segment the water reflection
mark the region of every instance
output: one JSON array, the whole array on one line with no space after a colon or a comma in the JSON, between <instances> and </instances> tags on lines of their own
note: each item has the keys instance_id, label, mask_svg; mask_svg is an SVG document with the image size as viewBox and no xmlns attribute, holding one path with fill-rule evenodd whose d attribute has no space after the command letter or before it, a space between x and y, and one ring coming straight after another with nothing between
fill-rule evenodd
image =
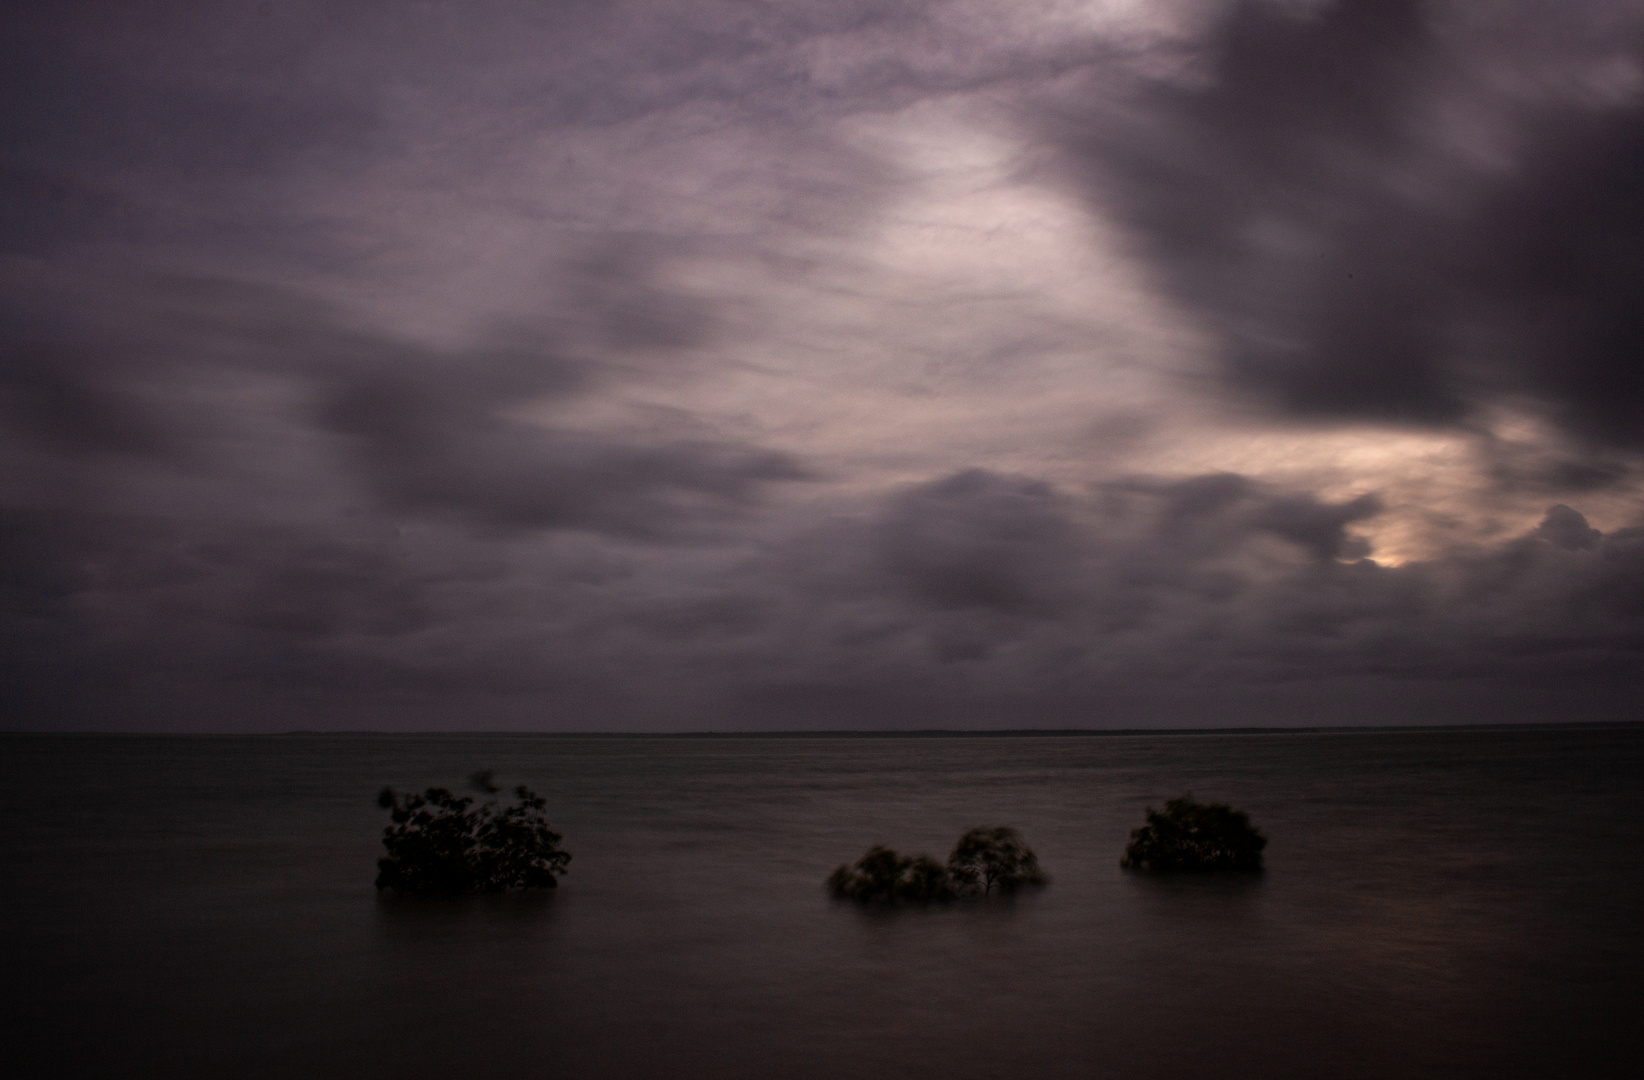
<instances>
[{"instance_id":1,"label":"water reflection","mask_svg":"<svg viewBox=\"0 0 1644 1080\"><path fill-rule=\"evenodd\" d=\"M498 935L540 935L551 925L555 909L556 892L541 891L470 895L451 897L433 897L384 892L377 892L373 907L377 932L387 940L413 940L434 935L466 935L482 938Z\"/></svg>"}]
</instances>

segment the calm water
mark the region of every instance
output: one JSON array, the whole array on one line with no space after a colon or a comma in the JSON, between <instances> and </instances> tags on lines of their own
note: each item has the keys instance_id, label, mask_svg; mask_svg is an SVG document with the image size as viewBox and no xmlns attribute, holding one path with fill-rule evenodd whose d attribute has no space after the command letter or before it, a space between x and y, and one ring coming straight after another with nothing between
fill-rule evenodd
<instances>
[{"instance_id":1,"label":"calm water","mask_svg":"<svg viewBox=\"0 0 1644 1080\"><path fill-rule=\"evenodd\" d=\"M1644 1075L1644 727L1601 730L969 739L577 739L524 737L0 738L6 811L4 953L13 991L6 1051L19 1076L660 1077L1523 1077ZM479 767L543 792L575 861L556 894L449 902L381 901L371 885L384 815L372 802L380 786L455 785ZM960 831L977 823L1018 826L1054 880L1044 893L938 911L866 912L829 900L821 880L874 841L943 858ZM1116 861L1146 806L1185 791L1244 807L1272 839L1260 881L1153 880L1122 873Z\"/></svg>"}]
</instances>

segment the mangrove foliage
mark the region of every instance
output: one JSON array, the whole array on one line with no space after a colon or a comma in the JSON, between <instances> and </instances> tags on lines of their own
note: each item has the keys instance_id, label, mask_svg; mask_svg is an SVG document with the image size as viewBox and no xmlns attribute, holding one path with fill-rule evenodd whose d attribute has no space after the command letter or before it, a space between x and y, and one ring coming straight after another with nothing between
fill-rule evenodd
<instances>
[{"instance_id":1,"label":"mangrove foliage","mask_svg":"<svg viewBox=\"0 0 1644 1080\"><path fill-rule=\"evenodd\" d=\"M1148 807L1145 825L1134 830L1120 864L1123 868L1167 872L1233 871L1250 872L1262 870L1262 853L1268 841L1251 823L1247 814L1220 803L1199 803L1186 795L1168 801L1162 811Z\"/></svg>"},{"instance_id":2,"label":"mangrove foliage","mask_svg":"<svg viewBox=\"0 0 1644 1080\"><path fill-rule=\"evenodd\" d=\"M863 903L886 904L900 902L923 904L952 901L967 896L986 896L997 890L1008 894L1022 887L1043 885L1046 880L1031 849L1008 827L975 828L962 835L945 865L928 856L905 856L881 845L874 846L853 865L840 865L827 880L827 887L834 896Z\"/></svg>"},{"instance_id":3,"label":"mangrove foliage","mask_svg":"<svg viewBox=\"0 0 1644 1080\"><path fill-rule=\"evenodd\" d=\"M560 849L562 838L546 821L544 799L522 784L512 791L517 801L504 805L492 800L475 807L472 799L435 786L422 794L398 795L388 787L379 794L378 804L389 811L392 823L383 831L385 854L378 862L377 889L417 894L446 895L557 887L557 877L564 874L572 855Z\"/></svg>"}]
</instances>

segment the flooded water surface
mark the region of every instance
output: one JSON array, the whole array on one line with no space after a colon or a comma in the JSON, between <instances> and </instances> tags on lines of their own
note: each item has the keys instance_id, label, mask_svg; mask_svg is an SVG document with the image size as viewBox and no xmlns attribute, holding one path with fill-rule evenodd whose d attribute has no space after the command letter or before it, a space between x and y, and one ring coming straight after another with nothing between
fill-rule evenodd
<instances>
[{"instance_id":1,"label":"flooded water surface","mask_svg":"<svg viewBox=\"0 0 1644 1080\"><path fill-rule=\"evenodd\" d=\"M5 950L14 993L7 1052L24 1077L452 1077L1523 1077L1644 1075L1644 727L1602 729L954 738L584 738L519 736L3 737ZM478 768L539 790L574 859L560 889L547 893L432 902L380 896L372 886L385 813L373 801L380 787L456 786ZM1042 892L926 910L870 911L830 899L822 880L876 842L942 859L967 827L1014 825L1053 880ZM1147 807L1184 792L1244 808L1269 838L1266 873L1251 879L1155 878L1121 871L1117 860Z\"/></svg>"}]
</instances>

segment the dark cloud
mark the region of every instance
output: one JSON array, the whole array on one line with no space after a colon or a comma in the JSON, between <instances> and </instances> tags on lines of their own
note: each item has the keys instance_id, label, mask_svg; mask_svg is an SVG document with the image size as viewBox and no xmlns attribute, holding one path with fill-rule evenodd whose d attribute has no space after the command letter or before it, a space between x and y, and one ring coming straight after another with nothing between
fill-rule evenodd
<instances>
[{"instance_id":1,"label":"dark cloud","mask_svg":"<svg viewBox=\"0 0 1644 1080\"><path fill-rule=\"evenodd\" d=\"M1067 10L856 1L529 4L483 0L381 11L365 4L36 4L16 17L0 57L0 691L6 727L155 729L1070 726L1478 719L1627 716L1644 671L1644 536L1625 501L1638 476L1640 186L1637 20L1600 24L1601 5L1481 12L1416 2L1230 3L1205 25L1120 32ZM1444 472L1428 489L1311 452L1303 434L1369 419L1466 431L1481 491ZM1223 396L1175 379L1183 346L1153 320L1156 282L1221 345L1222 383L1284 412L1291 454L1227 443L1263 435L1242 409L1230 435ZM1074 162L1087 208L1121 227L1156 276L1109 251L1085 261L1077 211L1037 185L1047 156ZM1372 546L1427 516L1460 523L1401 565ZM1085 334L1083 297L1138 305L1135 327ZM1010 125L1056 100L1060 127Z\"/></svg>"},{"instance_id":2,"label":"dark cloud","mask_svg":"<svg viewBox=\"0 0 1644 1080\"><path fill-rule=\"evenodd\" d=\"M447 525L386 529L372 518L264 528L78 512L8 511L0 520L3 668L16 726L199 726L233 706L250 726L448 725L456 707L477 726L762 727L781 722L832 725L1377 722L1351 702L1421 709L1428 719L1480 718L1443 687L1472 683L1488 701L1518 684L1534 690L1538 718L1573 694L1603 717L1635 699L1644 651L1644 529L1597 532L1571 507L1553 506L1539 528L1490 548L1391 568L1356 560L1341 530L1373 509L1222 476L1134 489L1127 504L1083 500L1036 480L969 470L891 495L870 515L812 538L790 538L730 561L587 540L536 541L525 534L474 535ZM1296 557L1276 560L1261 539L1280 530ZM1194 493L1201 510L1189 537L1180 506Z\"/></svg>"},{"instance_id":3,"label":"dark cloud","mask_svg":"<svg viewBox=\"0 0 1644 1080\"><path fill-rule=\"evenodd\" d=\"M1545 518L1537 529L1537 535L1563 550L1572 551L1592 549L1599 545L1602 535L1599 531L1591 528L1582 514L1563 504L1559 504L1550 508Z\"/></svg>"},{"instance_id":4,"label":"dark cloud","mask_svg":"<svg viewBox=\"0 0 1644 1080\"><path fill-rule=\"evenodd\" d=\"M684 340L678 300L635 280L624 296L619 272L604 267L592 287L611 304L550 325L510 325L471 349L440 350L371 330L289 290L222 279L141 274L34 275L8 297L0 395L6 421L0 463L6 481L0 504L0 675L16 726L209 724L214 711L248 708L293 721L319 696L344 713L365 699L427 707L452 695L515 696L556 684L556 670L505 615L521 592L550 607L555 593L624 580L609 556L541 560L544 535L584 534L701 543L701 529L755 510L770 485L807 475L794 458L667 417L636 431L570 429L520 415L644 375L635 350ZM634 363L599 366L570 354L590 341ZM702 610L729 626L738 613L710 604Z\"/></svg>"},{"instance_id":5,"label":"dark cloud","mask_svg":"<svg viewBox=\"0 0 1644 1080\"><path fill-rule=\"evenodd\" d=\"M1597 492L1609 489L1625 489L1633 479L1636 466L1623 453L1582 442L1570 447L1553 438L1515 442L1495 438L1482 439L1478 447L1485 475L1500 490L1507 492L1532 492L1549 495Z\"/></svg>"},{"instance_id":6,"label":"dark cloud","mask_svg":"<svg viewBox=\"0 0 1644 1080\"><path fill-rule=\"evenodd\" d=\"M76 349L48 341L22 339L0 346L0 406L12 424L58 451L70 454L89 453L162 456L172 444L159 418L152 415L144 402L93 356L77 355Z\"/></svg>"},{"instance_id":7,"label":"dark cloud","mask_svg":"<svg viewBox=\"0 0 1644 1080\"><path fill-rule=\"evenodd\" d=\"M821 627L802 664L748 665L727 716L842 716L889 727L946 722L997 726L1006 715L1039 725L1397 722L1424 719L1558 718L1574 706L1591 718L1624 716L1639 686L1637 661L1644 658L1637 620L1644 597L1644 561L1638 528L1599 534L1569 507L1553 507L1541 527L1496 545L1394 567L1359 559L1343 527L1376 511L1373 498L1337 503L1225 473L1171 483L1130 482L1128 499L1085 502L1028 479L968 470L895 495L856 538L834 531L810 557L827 583L805 606L804 619ZM1009 568L1008 582L974 572L969 557L981 551L987 568ZM1297 557L1276 560L1263 538L1278 533ZM883 571L889 564L903 588L887 594ZM851 551L861 560L854 574L838 568Z\"/></svg>"},{"instance_id":8,"label":"dark cloud","mask_svg":"<svg viewBox=\"0 0 1644 1080\"><path fill-rule=\"evenodd\" d=\"M391 508L401 511L454 511L480 523L519 527L583 528L655 536L693 519L719 515L751 502L765 483L806 479L807 471L789 455L706 438L668 438L665 433L618 434L565 431L508 417L508 408L561 395L581 383L587 373L550 353L485 351L446 358L419 356L407 348L359 371L327 369L318 391L320 423L348 438L376 489Z\"/></svg>"},{"instance_id":9,"label":"dark cloud","mask_svg":"<svg viewBox=\"0 0 1644 1080\"><path fill-rule=\"evenodd\" d=\"M1346 532L1349 525L1377 516L1384 509L1379 497L1370 493L1342 503L1323 502L1311 494L1274 491L1246 476L1234 473L1213 473L1167 482L1145 479L1126 480L1113 485L1116 490L1141 493L1154 505L1151 541L1158 549L1172 551L1175 557L1204 557L1223 554L1258 534L1272 535L1295 545L1316 560L1357 559L1371 553L1367 542Z\"/></svg>"},{"instance_id":10,"label":"dark cloud","mask_svg":"<svg viewBox=\"0 0 1644 1080\"><path fill-rule=\"evenodd\" d=\"M1235 473L1215 473L1192 477L1173 483L1163 490L1164 498L1163 522L1167 527L1218 513L1244 500L1253 490L1248 478Z\"/></svg>"},{"instance_id":11,"label":"dark cloud","mask_svg":"<svg viewBox=\"0 0 1644 1080\"><path fill-rule=\"evenodd\" d=\"M452 510L482 524L522 527L584 528L643 536L659 536L696 517L721 515L753 500L762 484L807 478L807 473L790 455L704 440L635 444L606 436L548 432L534 425L498 421L483 413L458 409L431 409L428 400L386 399L353 392L326 414L337 429L357 437L374 484L391 509L410 512Z\"/></svg>"},{"instance_id":12,"label":"dark cloud","mask_svg":"<svg viewBox=\"0 0 1644 1080\"><path fill-rule=\"evenodd\" d=\"M1368 494L1342 504L1328 504L1306 496L1275 499L1257 513L1252 520L1256 527L1295 543L1319 560L1362 557L1370 553L1369 545L1363 540L1350 537L1345 531L1346 525L1372 517L1381 512L1381 502L1374 494Z\"/></svg>"},{"instance_id":13,"label":"dark cloud","mask_svg":"<svg viewBox=\"0 0 1644 1080\"><path fill-rule=\"evenodd\" d=\"M210 721L189 707L202 694L225 706L255 709L269 703L294 716L304 700L330 689L387 690L406 677L373 643L407 640L430 625L434 589L454 571L420 568L392 538L356 530L169 520L108 512L7 510L0 514L0 544L8 569L0 583L7 604L0 626L7 697L30 717L21 727L53 723L191 727ZM149 711L176 708L173 719Z\"/></svg>"},{"instance_id":14,"label":"dark cloud","mask_svg":"<svg viewBox=\"0 0 1644 1080\"><path fill-rule=\"evenodd\" d=\"M1540 107L1527 125L1527 149L1514 174L1487 194L1475 228L1479 301L1489 316L1507 323L1523 351L1521 379L1533 390L1553 402L1568 425L1594 438L1636 447L1644 443L1638 420L1644 396L1644 199L1644 103L1634 100L1591 107ZM1644 59L1635 34L1626 51L1635 63Z\"/></svg>"},{"instance_id":15,"label":"dark cloud","mask_svg":"<svg viewBox=\"0 0 1644 1080\"><path fill-rule=\"evenodd\" d=\"M19 313L12 326L45 325L45 332L18 331L4 347L0 394L14 429L50 453L177 457L208 473L223 443L309 431L340 435L337 447L392 513L452 512L481 524L529 528L579 528L658 536L689 522L713 519L752 503L763 485L809 475L791 456L659 422L640 432L574 431L522 419L518 410L557 401L625 377L621 365L598 368L566 353L573 347L554 325L508 327L483 346L446 353L349 325L335 312L284 291L221 279L104 280L128 311L116 327L79 326L67 342L48 339L54 319L48 309ZM625 289L618 270L607 264L587 286L606 301L565 321L571 338L591 338L608 352L699 341L703 319L635 277ZM204 418L168 399L176 387L198 388L222 380L283 385L294 408L271 417L235 410L234 394L218 402L227 409ZM69 309L84 299L77 290L49 301Z\"/></svg>"},{"instance_id":16,"label":"dark cloud","mask_svg":"<svg viewBox=\"0 0 1644 1080\"><path fill-rule=\"evenodd\" d=\"M1570 428L1595 439L1637 448L1641 435L1644 280L1644 107L1635 93L1570 90L1641 60L1639 27L1594 29L1596 3L1560 15L1557 49L1526 53L1549 30L1529 8L1510 26L1415 0L1350 0L1306 6L1239 0L1218 20L1189 72L1142 86L1123 120L1108 116L1075 124L1065 139L1085 167L1099 206L1131 229L1174 293L1221 337L1226 380L1301 416L1445 424L1500 394L1531 394Z\"/></svg>"},{"instance_id":17,"label":"dark cloud","mask_svg":"<svg viewBox=\"0 0 1644 1080\"><path fill-rule=\"evenodd\" d=\"M915 488L896 498L880 524L879 544L886 568L913 596L942 607L995 609L1012 613L1052 607L1058 600L1058 579L1066 574L1075 553L1074 534L1065 500L1043 482L971 469Z\"/></svg>"},{"instance_id":18,"label":"dark cloud","mask_svg":"<svg viewBox=\"0 0 1644 1080\"><path fill-rule=\"evenodd\" d=\"M64 245L108 238L130 239L137 221L137 206L110 185L39 162L0 159L0 251L37 255L45 254Z\"/></svg>"}]
</instances>

